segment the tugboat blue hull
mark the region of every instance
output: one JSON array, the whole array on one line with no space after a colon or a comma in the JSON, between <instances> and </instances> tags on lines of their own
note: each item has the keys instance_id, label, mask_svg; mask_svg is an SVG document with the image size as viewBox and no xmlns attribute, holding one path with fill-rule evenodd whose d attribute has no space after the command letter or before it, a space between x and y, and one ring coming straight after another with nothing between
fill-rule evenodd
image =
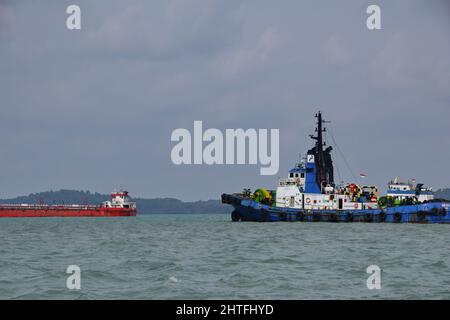
<instances>
[{"instance_id":1,"label":"tugboat blue hull","mask_svg":"<svg viewBox=\"0 0 450 320\"><path fill-rule=\"evenodd\" d=\"M357 210L306 210L294 208L284 208L269 206L238 195L234 195L222 194L222 203L233 205L234 209L232 213L232 221L239 221L273 222L282 221L321 222L355 222L378 223L450 223L450 203L446 202L433 202L421 204L390 207L385 209Z\"/></svg>"}]
</instances>

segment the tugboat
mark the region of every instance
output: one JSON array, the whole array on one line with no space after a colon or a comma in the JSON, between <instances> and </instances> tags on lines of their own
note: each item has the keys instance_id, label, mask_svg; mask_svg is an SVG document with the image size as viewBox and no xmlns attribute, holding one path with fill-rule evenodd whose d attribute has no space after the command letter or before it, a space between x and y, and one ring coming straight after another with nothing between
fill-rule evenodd
<instances>
[{"instance_id":1,"label":"tugboat","mask_svg":"<svg viewBox=\"0 0 450 320\"><path fill-rule=\"evenodd\" d=\"M322 115L320 111L316 115L317 120L316 135L309 135L315 142L314 147L308 150L306 156L292 169L288 173L288 177L279 179L276 190L258 189L253 192L246 188L242 193L222 194L222 203L232 205L234 209L231 215L232 221L256 221L263 222L286 221L323 222L376 222L415 223L450 223L450 203L445 200L435 200L431 188L426 187L422 184L414 184L410 181L406 183L396 178L389 183L387 196L379 197L377 186L360 186L356 183L344 184L336 184L334 180L334 172L332 156L332 146L326 146L323 139L324 125L326 121L322 119Z\"/></svg>"}]
</instances>

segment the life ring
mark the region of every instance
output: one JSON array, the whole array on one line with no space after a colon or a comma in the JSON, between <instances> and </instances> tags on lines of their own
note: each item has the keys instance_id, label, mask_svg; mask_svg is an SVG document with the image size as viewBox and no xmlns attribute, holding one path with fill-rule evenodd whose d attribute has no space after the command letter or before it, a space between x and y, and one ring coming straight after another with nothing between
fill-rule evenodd
<instances>
[{"instance_id":1,"label":"life ring","mask_svg":"<svg viewBox=\"0 0 450 320\"><path fill-rule=\"evenodd\" d=\"M311 199L310 198L306 198L306 203L308 203L308 205L311 201Z\"/></svg>"},{"instance_id":2,"label":"life ring","mask_svg":"<svg viewBox=\"0 0 450 320\"><path fill-rule=\"evenodd\" d=\"M355 203L354 206L355 209L358 209L359 206L358 203Z\"/></svg>"}]
</instances>

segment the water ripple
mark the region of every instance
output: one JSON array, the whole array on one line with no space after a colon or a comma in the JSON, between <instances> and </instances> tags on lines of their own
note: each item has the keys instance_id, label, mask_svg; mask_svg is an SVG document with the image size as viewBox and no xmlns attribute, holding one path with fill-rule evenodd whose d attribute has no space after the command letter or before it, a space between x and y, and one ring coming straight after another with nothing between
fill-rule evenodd
<instances>
[{"instance_id":1,"label":"water ripple","mask_svg":"<svg viewBox=\"0 0 450 320\"><path fill-rule=\"evenodd\" d=\"M88 219L79 218L17 219L0 219L0 299L246 299L450 299L450 259L448 254L449 226L441 225L345 224L305 223L230 223L228 215L151 215L132 218ZM382 270L382 290L368 290L366 267L373 264L379 265ZM81 291L66 289L66 267L74 264L81 267Z\"/></svg>"}]
</instances>

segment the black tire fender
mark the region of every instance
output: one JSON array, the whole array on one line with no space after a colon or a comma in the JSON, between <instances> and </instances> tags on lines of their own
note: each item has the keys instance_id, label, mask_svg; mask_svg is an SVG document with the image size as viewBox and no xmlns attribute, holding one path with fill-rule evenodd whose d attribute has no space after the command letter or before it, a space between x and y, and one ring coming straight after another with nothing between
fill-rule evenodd
<instances>
[{"instance_id":1,"label":"black tire fender","mask_svg":"<svg viewBox=\"0 0 450 320\"><path fill-rule=\"evenodd\" d=\"M304 213L303 212L299 212L297 216L297 219L300 221L304 221Z\"/></svg>"},{"instance_id":2,"label":"black tire fender","mask_svg":"<svg viewBox=\"0 0 450 320\"><path fill-rule=\"evenodd\" d=\"M424 221L426 216L426 212L422 211L418 211L417 213L417 217L419 221Z\"/></svg>"},{"instance_id":3,"label":"black tire fender","mask_svg":"<svg viewBox=\"0 0 450 320\"><path fill-rule=\"evenodd\" d=\"M354 213L347 213L347 221L349 222L353 222L354 217L353 214Z\"/></svg>"},{"instance_id":4,"label":"black tire fender","mask_svg":"<svg viewBox=\"0 0 450 320\"><path fill-rule=\"evenodd\" d=\"M264 209L261 209L261 220L263 221L267 221L268 219L268 211Z\"/></svg>"},{"instance_id":5,"label":"black tire fender","mask_svg":"<svg viewBox=\"0 0 450 320\"><path fill-rule=\"evenodd\" d=\"M312 217L313 222L319 222L321 219L321 217L319 213L315 212Z\"/></svg>"},{"instance_id":6,"label":"black tire fender","mask_svg":"<svg viewBox=\"0 0 450 320\"><path fill-rule=\"evenodd\" d=\"M240 213L236 210L234 210L231 215L232 221L235 222L242 221L242 217Z\"/></svg>"}]
</instances>

